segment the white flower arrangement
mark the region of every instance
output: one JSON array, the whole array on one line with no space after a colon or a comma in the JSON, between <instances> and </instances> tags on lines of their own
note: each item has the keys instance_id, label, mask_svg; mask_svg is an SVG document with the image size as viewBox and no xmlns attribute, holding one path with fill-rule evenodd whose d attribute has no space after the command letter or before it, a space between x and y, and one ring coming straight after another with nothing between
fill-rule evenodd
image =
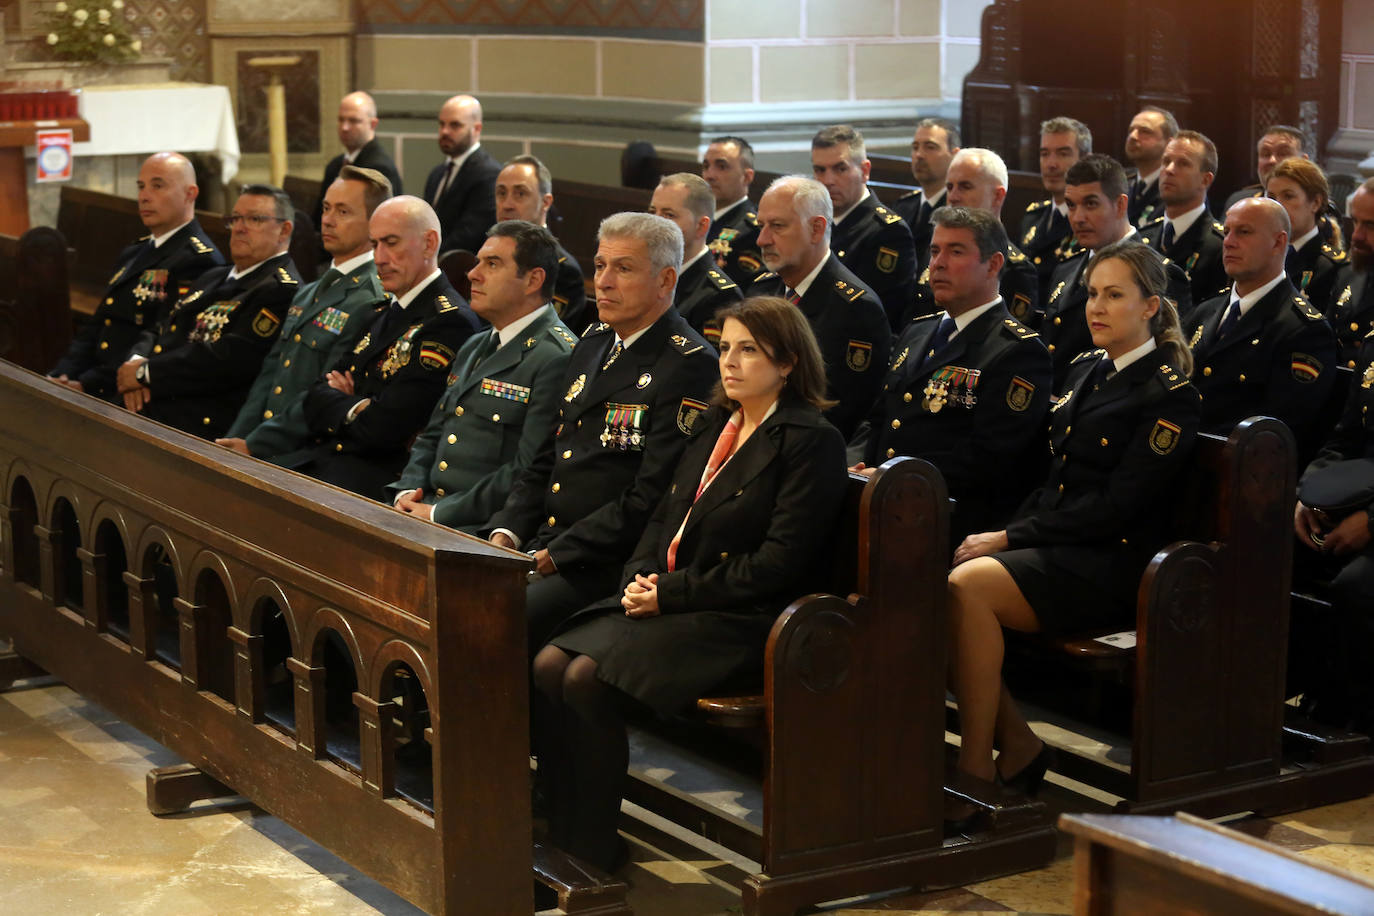
<instances>
[{"instance_id":1,"label":"white flower arrangement","mask_svg":"<svg viewBox=\"0 0 1374 916\"><path fill-rule=\"evenodd\" d=\"M138 57L142 51L141 41L132 35L124 15L125 0L59 0L45 16L46 34L42 40L49 50L50 55L60 60L94 62L109 64L125 62Z\"/></svg>"}]
</instances>

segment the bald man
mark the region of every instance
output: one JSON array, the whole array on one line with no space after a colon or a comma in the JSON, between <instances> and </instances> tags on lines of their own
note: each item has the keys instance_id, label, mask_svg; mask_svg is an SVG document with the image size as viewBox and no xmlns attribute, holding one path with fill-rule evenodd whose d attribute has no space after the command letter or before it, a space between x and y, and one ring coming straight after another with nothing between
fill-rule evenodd
<instances>
[{"instance_id":1,"label":"bald man","mask_svg":"<svg viewBox=\"0 0 1374 916\"><path fill-rule=\"evenodd\" d=\"M313 215L313 221L317 231L322 231L322 212L325 196L345 165L374 169L386 177L390 183L393 196L403 194L402 183L394 162L374 135L379 122L375 101L368 93L359 91L346 95L340 102L337 123L338 137L345 151L331 160L325 169Z\"/></svg>"},{"instance_id":2,"label":"bald man","mask_svg":"<svg viewBox=\"0 0 1374 916\"><path fill-rule=\"evenodd\" d=\"M470 95L458 95L448 99L440 109L438 143L446 158L428 175L423 196L437 214L441 224L440 252L458 249L476 253L484 242L486 230L496 221L494 186L501 165L481 148L482 109L479 101Z\"/></svg>"},{"instance_id":3,"label":"bald man","mask_svg":"<svg viewBox=\"0 0 1374 916\"><path fill-rule=\"evenodd\" d=\"M304 394L301 440L309 445L284 454L264 458L376 500L383 498L386 485L397 479L407 463L409 443L425 424L445 386L456 351L482 324L438 268L439 220L427 202L407 195L380 203L369 222L369 235L382 288L395 298L387 309L381 311L357 345Z\"/></svg>"},{"instance_id":4,"label":"bald man","mask_svg":"<svg viewBox=\"0 0 1374 916\"><path fill-rule=\"evenodd\" d=\"M185 157L173 152L160 152L146 158L137 178L139 216L149 234L123 250L116 262L113 273L92 320L77 331L66 353L48 375L73 388L112 400L116 395L116 371L144 332L152 330L171 305L188 292L193 281L208 270L226 262L195 218L195 203L198 192L193 168Z\"/></svg>"},{"instance_id":5,"label":"bald man","mask_svg":"<svg viewBox=\"0 0 1374 916\"><path fill-rule=\"evenodd\" d=\"M1326 431L1315 428L1333 381L1337 355L1335 335L1321 312L1300 295L1284 272L1290 229L1289 215L1278 202L1265 198L1244 198L1227 211L1222 255L1224 270L1233 283L1231 290L1198 306L1183 329L1196 358L1193 381L1203 396L1202 429L1225 436L1238 421L1253 415L1273 416L1285 422L1297 436L1300 461L1310 458Z\"/></svg>"}]
</instances>

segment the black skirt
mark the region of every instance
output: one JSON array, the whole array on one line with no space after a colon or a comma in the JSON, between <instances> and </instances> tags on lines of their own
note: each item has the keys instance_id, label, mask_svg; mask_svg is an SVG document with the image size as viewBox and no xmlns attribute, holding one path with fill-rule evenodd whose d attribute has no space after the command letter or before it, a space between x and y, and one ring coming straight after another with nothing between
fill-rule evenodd
<instances>
[{"instance_id":1,"label":"black skirt","mask_svg":"<svg viewBox=\"0 0 1374 916\"><path fill-rule=\"evenodd\" d=\"M1008 550L992 555L1008 571L1040 623L1042 632L1051 635L1096 629L1129 629L1135 626L1137 596L1141 577L1148 562L1135 553L1100 545L1054 545Z\"/></svg>"}]
</instances>

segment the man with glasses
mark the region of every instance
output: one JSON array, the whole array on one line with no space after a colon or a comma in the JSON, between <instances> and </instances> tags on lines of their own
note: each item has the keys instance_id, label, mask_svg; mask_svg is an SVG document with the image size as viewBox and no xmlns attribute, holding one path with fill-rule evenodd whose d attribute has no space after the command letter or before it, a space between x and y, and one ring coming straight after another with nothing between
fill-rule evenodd
<instances>
[{"instance_id":1,"label":"man with glasses","mask_svg":"<svg viewBox=\"0 0 1374 916\"><path fill-rule=\"evenodd\" d=\"M196 289L179 299L154 330L144 333L117 371L117 388L126 408L182 430L211 439L221 436L235 417L281 327L283 316L301 280L287 250L291 239L293 204L283 190L268 185L247 185L225 221L230 230L231 267L215 268L201 278Z\"/></svg>"}]
</instances>

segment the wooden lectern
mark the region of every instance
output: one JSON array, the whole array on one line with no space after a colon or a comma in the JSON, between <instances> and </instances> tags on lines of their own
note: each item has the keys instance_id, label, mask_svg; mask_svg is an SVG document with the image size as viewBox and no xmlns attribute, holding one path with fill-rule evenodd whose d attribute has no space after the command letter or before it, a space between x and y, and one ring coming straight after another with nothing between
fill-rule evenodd
<instances>
[{"instance_id":1,"label":"wooden lectern","mask_svg":"<svg viewBox=\"0 0 1374 916\"><path fill-rule=\"evenodd\" d=\"M28 187L24 151L24 147L34 145L36 130L71 128L73 142L87 141L90 137L89 123L79 118L66 117L53 119L0 121L0 233L13 236L20 236L29 228Z\"/></svg>"}]
</instances>

